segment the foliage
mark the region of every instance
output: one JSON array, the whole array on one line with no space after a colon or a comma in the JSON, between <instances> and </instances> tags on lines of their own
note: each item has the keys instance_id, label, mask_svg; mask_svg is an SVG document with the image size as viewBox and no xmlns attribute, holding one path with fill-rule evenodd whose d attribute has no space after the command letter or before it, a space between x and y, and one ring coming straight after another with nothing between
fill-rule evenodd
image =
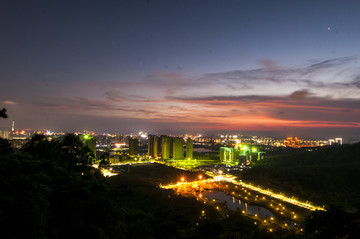
<instances>
[{"instance_id":1,"label":"foliage","mask_svg":"<svg viewBox=\"0 0 360 239\"><path fill-rule=\"evenodd\" d=\"M360 205L360 187L359 189L360 179L358 176L360 173L360 144L342 145L316 148L311 151L307 149L285 149L284 152L278 152L270 154L271 156L259 161L255 162L250 170L243 171L243 179L255 183L272 188L285 193L296 196L304 200L309 200L321 205L325 204L329 205L331 204L344 206L350 208L355 208Z\"/></svg>"},{"instance_id":2,"label":"foliage","mask_svg":"<svg viewBox=\"0 0 360 239\"><path fill-rule=\"evenodd\" d=\"M101 154L98 159L99 163L99 168L104 168L110 164L110 154L107 152L105 152Z\"/></svg>"},{"instance_id":3,"label":"foliage","mask_svg":"<svg viewBox=\"0 0 360 239\"><path fill-rule=\"evenodd\" d=\"M125 174L109 178L105 178L95 169L88 166L93 160L90 150L84 146L79 138L73 135L66 135L61 141L48 141L44 136L36 135L22 148L20 153L13 152L6 141L0 141L0 230L3 238L295 238L299 236L292 234L270 234L260 229L249 219L238 213L230 213L229 217L223 217L212 206L203 204L194 198L185 198L170 190L163 190L158 187L158 183L167 183L177 181L182 175L191 181L197 177L198 173L180 170L157 164L150 164L143 166L132 166ZM206 218L201 218L202 210L206 211ZM309 235L315 234L310 230Z\"/></svg>"},{"instance_id":4,"label":"foliage","mask_svg":"<svg viewBox=\"0 0 360 239\"><path fill-rule=\"evenodd\" d=\"M309 237L314 238L356 238L360 235L359 218L357 218L355 214L353 214L346 212L340 207L329 207L326 212L322 211L317 211L313 212L311 216L306 220L305 225L305 232Z\"/></svg>"},{"instance_id":5,"label":"foliage","mask_svg":"<svg viewBox=\"0 0 360 239\"><path fill-rule=\"evenodd\" d=\"M7 111L4 107L1 111L0 109L0 118L8 118L7 114L6 113Z\"/></svg>"},{"instance_id":6,"label":"foliage","mask_svg":"<svg viewBox=\"0 0 360 239\"><path fill-rule=\"evenodd\" d=\"M24 147L21 153L17 154L10 152L0 154L0 187L1 192L0 211L0 221L2 236L6 238L82 238L86 237L105 238L122 238L123 232L121 208L114 201L114 194L101 174L83 164L89 162L90 158L88 151L74 136L66 135L62 142L48 141L42 136L36 135Z\"/></svg>"}]
</instances>

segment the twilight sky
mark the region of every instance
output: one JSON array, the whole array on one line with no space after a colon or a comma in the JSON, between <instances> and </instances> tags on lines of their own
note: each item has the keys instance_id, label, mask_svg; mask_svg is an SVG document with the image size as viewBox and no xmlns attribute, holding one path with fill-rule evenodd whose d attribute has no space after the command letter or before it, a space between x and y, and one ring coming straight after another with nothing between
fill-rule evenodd
<instances>
[{"instance_id":1,"label":"twilight sky","mask_svg":"<svg viewBox=\"0 0 360 239\"><path fill-rule=\"evenodd\" d=\"M46 128L69 131L86 129L101 132L135 132L142 130L153 133L190 132L214 132L223 131L245 133L330 137L360 137L360 0L337 1L305 0L264 1L256 0L161 0L51 1L32 1L2 0L0 6L0 106L8 109L9 119L0 121L0 129L8 129L14 119L18 128Z\"/></svg>"}]
</instances>

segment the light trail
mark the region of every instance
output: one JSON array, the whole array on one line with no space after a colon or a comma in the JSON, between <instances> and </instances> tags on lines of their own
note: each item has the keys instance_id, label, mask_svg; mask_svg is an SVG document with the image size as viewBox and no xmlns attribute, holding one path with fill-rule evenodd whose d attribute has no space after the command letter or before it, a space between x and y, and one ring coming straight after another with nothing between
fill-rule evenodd
<instances>
[{"instance_id":1,"label":"light trail","mask_svg":"<svg viewBox=\"0 0 360 239\"><path fill-rule=\"evenodd\" d=\"M281 193L275 193L267 189L265 189L249 184L243 182L237 181L235 176L228 174L215 176L212 172L208 171L205 174L212 178L208 179L189 182L180 182L176 184L160 185L161 188L168 189L172 189L176 188L180 186L190 186L197 187L199 183L209 183L219 181L229 182L260 193L282 201L313 211L318 210L325 211L324 207L316 206L310 203L300 201L292 197L292 198L288 197ZM101 169L102 175L109 177L119 175L106 169ZM156 163L153 161L141 161L137 162L128 163L130 162L123 163L113 164L111 165L117 166L115 165L135 164ZM177 169L187 170L187 169L176 167ZM157 163L162 163L166 165L167 164L163 162L155 162Z\"/></svg>"},{"instance_id":2,"label":"light trail","mask_svg":"<svg viewBox=\"0 0 360 239\"><path fill-rule=\"evenodd\" d=\"M101 174L105 177L109 177L118 175L118 173L112 173L110 170L103 168L100 169ZM99 169L99 165L98 164L95 164L91 165L91 166L97 169Z\"/></svg>"},{"instance_id":3,"label":"light trail","mask_svg":"<svg viewBox=\"0 0 360 239\"><path fill-rule=\"evenodd\" d=\"M319 210L325 211L326 210L322 207L313 205L309 203L303 202L300 201L293 198L291 198L279 193L274 193L269 190L263 189L259 187L253 186L253 185L242 182L237 181L235 176L231 175L225 175L223 176L217 176L213 177L218 179L218 180L230 182L236 185L238 185L249 189L260 193L285 202L295 205L299 207L305 208L312 211Z\"/></svg>"},{"instance_id":4,"label":"light trail","mask_svg":"<svg viewBox=\"0 0 360 239\"><path fill-rule=\"evenodd\" d=\"M176 184L171 184L163 186L164 185L160 185L161 188L166 189L174 189L176 188L189 186L194 187L194 188L199 186L199 184L203 184L222 181L224 182L228 182L260 193L285 202L293 205L307 209L312 211L319 210L325 211L326 210L322 207L313 205L309 203L303 202L300 201L293 198L288 197L282 194L274 193L269 190L267 190L242 182L237 181L235 176L231 175L224 175L214 176L211 172L207 172L207 176L208 175L213 177L210 179L196 181L190 182L179 182Z\"/></svg>"}]
</instances>

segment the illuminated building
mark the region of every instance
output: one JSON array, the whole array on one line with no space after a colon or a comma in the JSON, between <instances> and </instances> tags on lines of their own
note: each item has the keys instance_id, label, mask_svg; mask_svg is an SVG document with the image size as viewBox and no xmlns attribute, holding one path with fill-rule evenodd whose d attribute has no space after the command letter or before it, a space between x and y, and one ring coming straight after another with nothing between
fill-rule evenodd
<instances>
[{"instance_id":1,"label":"illuminated building","mask_svg":"<svg viewBox=\"0 0 360 239\"><path fill-rule=\"evenodd\" d=\"M14 132L15 130L15 121L12 121L12 130L10 131Z\"/></svg>"},{"instance_id":2,"label":"illuminated building","mask_svg":"<svg viewBox=\"0 0 360 239\"><path fill-rule=\"evenodd\" d=\"M338 145L342 145L343 141L343 139L341 138L337 138L333 139L329 139L329 141L328 139L329 145L334 145L334 144Z\"/></svg>"},{"instance_id":3,"label":"illuminated building","mask_svg":"<svg viewBox=\"0 0 360 239\"><path fill-rule=\"evenodd\" d=\"M129 154L130 156L134 156L138 155L138 148L139 142L138 138L129 138Z\"/></svg>"},{"instance_id":4,"label":"illuminated building","mask_svg":"<svg viewBox=\"0 0 360 239\"><path fill-rule=\"evenodd\" d=\"M158 143L159 139L158 136L154 135L149 135L148 138L148 156L153 158L157 158L158 156Z\"/></svg>"},{"instance_id":5,"label":"illuminated building","mask_svg":"<svg viewBox=\"0 0 360 239\"><path fill-rule=\"evenodd\" d=\"M184 142L182 138L173 138L173 153L172 158L176 160L183 159L184 159L184 150L183 148Z\"/></svg>"},{"instance_id":6,"label":"illuminated building","mask_svg":"<svg viewBox=\"0 0 360 239\"><path fill-rule=\"evenodd\" d=\"M342 145L343 139L341 138L335 138L335 142L340 145Z\"/></svg>"},{"instance_id":7,"label":"illuminated building","mask_svg":"<svg viewBox=\"0 0 360 239\"><path fill-rule=\"evenodd\" d=\"M187 138L186 145L186 159L193 159L193 140L191 138Z\"/></svg>"},{"instance_id":8,"label":"illuminated building","mask_svg":"<svg viewBox=\"0 0 360 239\"><path fill-rule=\"evenodd\" d=\"M288 137L285 141L284 139L284 145L287 147L297 148L308 147L313 147L316 146L312 143L308 141L303 141L296 137L293 139L292 137Z\"/></svg>"},{"instance_id":9,"label":"illuminated building","mask_svg":"<svg viewBox=\"0 0 360 239\"><path fill-rule=\"evenodd\" d=\"M169 159L170 157L171 140L169 137L162 137L161 144L162 154L161 152L162 159Z\"/></svg>"},{"instance_id":10,"label":"illuminated building","mask_svg":"<svg viewBox=\"0 0 360 239\"><path fill-rule=\"evenodd\" d=\"M224 147L220 147L220 161L222 162L229 163L233 162L236 158L236 150L234 148Z\"/></svg>"},{"instance_id":11,"label":"illuminated building","mask_svg":"<svg viewBox=\"0 0 360 239\"><path fill-rule=\"evenodd\" d=\"M9 137L9 131L5 130L1 130L3 131L0 131L0 138L8 139Z\"/></svg>"}]
</instances>

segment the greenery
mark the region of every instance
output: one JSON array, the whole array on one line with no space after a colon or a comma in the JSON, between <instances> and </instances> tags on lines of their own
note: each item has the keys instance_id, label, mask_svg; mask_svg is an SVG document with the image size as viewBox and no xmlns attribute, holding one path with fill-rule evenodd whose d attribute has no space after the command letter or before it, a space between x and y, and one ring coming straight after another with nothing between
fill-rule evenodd
<instances>
[{"instance_id":1,"label":"greenery","mask_svg":"<svg viewBox=\"0 0 360 239\"><path fill-rule=\"evenodd\" d=\"M337 205L346 207L353 210L360 207L360 176L360 143L352 145L340 145L316 148L314 149L286 149L271 153L263 160L258 161L253 164L251 169L245 170L242 176L243 180L247 181L284 192L289 195L293 195L303 200L308 200L320 205Z\"/></svg>"},{"instance_id":2,"label":"greenery","mask_svg":"<svg viewBox=\"0 0 360 239\"><path fill-rule=\"evenodd\" d=\"M90 149L83 145L81 140L76 135L66 135L61 141L48 141L44 136L36 135L23 147L20 153L13 152L8 141L0 139L0 229L2 238L216 238L240 235L259 237L268 237L267 233L257 229L246 217L233 215L234 223L228 222L220 216L216 210L197 201L193 198L184 198L175 194L172 190L163 190L157 187L159 181L168 182L185 173L188 178L195 177L195 174L187 176L185 171L179 170L179 174L175 174L171 168L161 165L154 166L151 171L145 167L141 168L132 167L130 174L105 179L98 170L89 166L94 159ZM207 219L200 219L201 210L206 210Z\"/></svg>"},{"instance_id":3,"label":"greenery","mask_svg":"<svg viewBox=\"0 0 360 239\"><path fill-rule=\"evenodd\" d=\"M0 118L8 118L7 113L6 115L7 110L4 108L0 110Z\"/></svg>"},{"instance_id":4,"label":"greenery","mask_svg":"<svg viewBox=\"0 0 360 239\"><path fill-rule=\"evenodd\" d=\"M197 177L198 173L181 170L157 164L153 164L130 166L126 173L110 178L104 178L98 170L89 166L95 159L91 150L75 135L66 135L61 141L48 141L44 136L36 135L22 148L21 152L14 152L7 140L0 139L0 230L2 238L188 238L300 238L302 235L295 235L288 231L280 231L273 233L268 233L254 225L253 221L236 212L224 217L209 205L205 205L193 198L185 198L176 194L171 190L163 190L158 187L159 183L177 182L181 176L191 181ZM357 226L356 221L358 217L338 211L338 214L313 214L313 218L308 218L306 230L309 237L326 235L328 239L336 235L355 236ZM327 217L330 223L332 217L339 214L343 215L344 223L336 224L342 229L345 225L352 229L350 233L343 233L344 230L331 230L317 221ZM101 159L107 164L107 154ZM202 217L202 210L206 211L206 218Z\"/></svg>"}]
</instances>

